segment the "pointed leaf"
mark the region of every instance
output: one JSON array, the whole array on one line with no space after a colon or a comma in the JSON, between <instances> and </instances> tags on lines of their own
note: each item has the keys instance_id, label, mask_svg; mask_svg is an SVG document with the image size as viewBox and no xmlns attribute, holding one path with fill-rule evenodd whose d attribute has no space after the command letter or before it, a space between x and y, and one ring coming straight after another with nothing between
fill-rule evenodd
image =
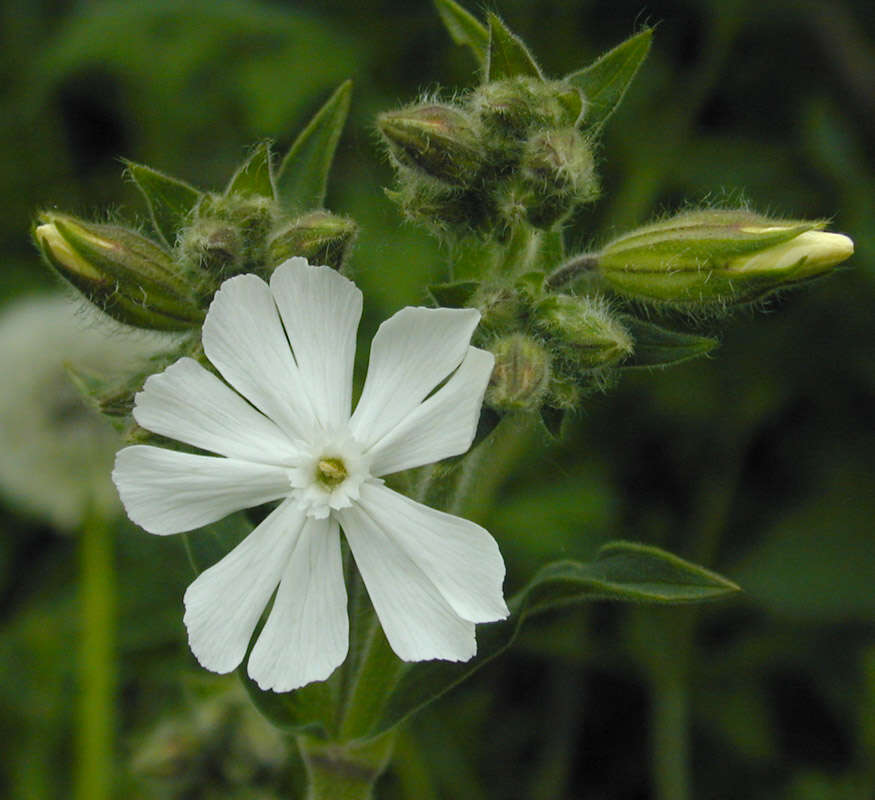
<instances>
[{"instance_id":1,"label":"pointed leaf","mask_svg":"<svg viewBox=\"0 0 875 800\"><path fill-rule=\"evenodd\" d=\"M590 600L611 600L667 604L699 602L721 598L740 590L735 584L719 575L655 547L621 541L607 544L600 549L594 561L589 563L557 562L544 567L524 589L510 601L511 616L504 621L477 626L478 653L471 661L463 663L435 661L414 663L405 670L383 710L373 723L368 735L374 736L390 729L462 681L486 663L509 647L516 637L522 624L529 616L552 608Z\"/></svg>"},{"instance_id":2,"label":"pointed leaf","mask_svg":"<svg viewBox=\"0 0 875 800\"><path fill-rule=\"evenodd\" d=\"M480 286L480 282L473 280L465 280L428 286L428 291L438 306L452 308L464 308Z\"/></svg>"},{"instance_id":3,"label":"pointed leaf","mask_svg":"<svg viewBox=\"0 0 875 800\"><path fill-rule=\"evenodd\" d=\"M488 17L489 25L489 46L486 73L486 82L494 81L519 76L542 77L541 71L528 49L519 37L512 33L497 15L490 13Z\"/></svg>"},{"instance_id":4,"label":"pointed leaf","mask_svg":"<svg viewBox=\"0 0 875 800\"><path fill-rule=\"evenodd\" d=\"M141 164L125 161L128 174L145 198L154 227L166 245L171 246L175 244L179 230L186 225L188 216L202 196L201 192L184 182Z\"/></svg>"},{"instance_id":5,"label":"pointed leaf","mask_svg":"<svg viewBox=\"0 0 875 800\"><path fill-rule=\"evenodd\" d=\"M232 178L226 190L226 195L234 194L249 197L263 197L271 199L275 199L275 193L271 171L270 156L270 145L267 141L257 146L253 152L238 169Z\"/></svg>"},{"instance_id":6,"label":"pointed leaf","mask_svg":"<svg viewBox=\"0 0 875 800\"><path fill-rule=\"evenodd\" d=\"M328 175L349 109L352 85L352 81L345 81L332 95L312 119L295 141L280 166L276 179L278 200L289 211L300 211L323 207Z\"/></svg>"},{"instance_id":7,"label":"pointed leaf","mask_svg":"<svg viewBox=\"0 0 875 800\"><path fill-rule=\"evenodd\" d=\"M634 351L619 367L623 369L662 367L682 362L711 352L720 343L714 338L669 330L631 316L623 316L622 322L635 341Z\"/></svg>"},{"instance_id":8,"label":"pointed leaf","mask_svg":"<svg viewBox=\"0 0 875 800\"><path fill-rule=\"evenodd\" d=\"M481 67L485 68L487 64L489 48L489 30L471 14L453 0L435 0L435 6L443 22L454 42L458 45L470 47Z\"/></svg>"},{"instance_id":9,"label":"pointed leaf","mask_svg":"<svg viewBox=\"0 0 875 800\"><path fill-rule=\"evenodd\" d=\"M648 28L633 36L603 55L593 63L581 70L567 76L565 80L583 91L589 103L589 109L584 119L586 125L599 130L618 106L641 65L649 53L652 40L652 29Z\"/></svg>"}]
</instances>

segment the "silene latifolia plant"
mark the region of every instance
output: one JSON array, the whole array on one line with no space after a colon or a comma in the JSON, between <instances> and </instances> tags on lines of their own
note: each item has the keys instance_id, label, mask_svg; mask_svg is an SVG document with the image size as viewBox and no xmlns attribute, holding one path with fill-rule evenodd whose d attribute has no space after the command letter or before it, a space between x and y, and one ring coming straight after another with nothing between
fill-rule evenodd
<instances>
[{"instance_id":1,"label":"silene latifolia plant","mask_svg":"<svg viewBox=\"0 0 875 800\"><path fill-rule=\"evenodd\" d=\"M279 729L296 737L307 769L309 798L366 798L391 758L395 729L511 645L521 625L540 611L588 599L683 604L725 597L738 589L729 580L660 549L627 541L607 544L590 563L562 562L539 567L525 587L505 586L499 531L490 532L454 513L490 464L481 453L507 434L506 418L532 417L554 438L591 392L608 389L624 370L668 366L712 351L716 340L649 322L653 307L710 319L826 274L854 251L848 237L824 231L824 221L771 219L745 208L689 210L626 233L587 253L566 254L561 228L577 207L597 200L600 185L593 153L600 134L648 53L652 31L644 29L591 64L560 79L546 78L526 46L492 13L483 24L451 0L437 0L437 8L455 42L471 48L480 65L481 84L447 101L434 96L379 116L376 123L398 181L387 193L407 219L441 238L448 254L445 282L425 288L432 306L402 309L382 324L374 337L361 396L353 398L353 369L364 297L351 278L348 259L357 224L323 208L327 177L350 101L349 83L336 91L279 161L266 143L255 148L222 192L205 192L141 164L129 163L126 172L145 197L154 229L148 233L47 210L39 215L33 233L47 263L94 305L126 326L177 333L147 369L110 380L89 373L77 382L126 436L112 475L129 518L153 535L181 534L197 577L183 596L190 649L207 670L238 673L256 707Z\"/></svg>"}]
</instances>

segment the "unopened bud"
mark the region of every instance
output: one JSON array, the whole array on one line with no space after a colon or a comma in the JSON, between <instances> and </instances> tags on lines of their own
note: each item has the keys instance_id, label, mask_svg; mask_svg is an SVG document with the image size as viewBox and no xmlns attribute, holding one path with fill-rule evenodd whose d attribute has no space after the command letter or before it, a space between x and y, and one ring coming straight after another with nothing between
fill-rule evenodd
<instances>
[{"instance_id":1,"label":"unopened bud","mask_svg":"<svg viewBox=\"0 0 875 800\"><path fill-rule=\"evenodd\" d=\"M853 254L854 246L850 237L823 231L824 221L774 220L745 211L712 210L682 214L624 235L608 244L596 257L601 275L614 290L630 297L682 306L718 306L756 301L780 289L796 285L826 273Z\"/></svg>"},{"instance_id":2,"label":"unopened bud","mask_svg":"<svg viewBox=\"0 0 875 800\"><path fill-rule=\"evenodd\" d=\"M551 358L546 349L534 339L522 334L513 334L497 340L490 348L495 357L495 363L486 396L486 404L497 411L534 411L540 407L550 384Z\"/></svg>"},{"instance_id":3,"label":"unopened bud","mask_svg":"<svg viewBox=\"0 0 875 800\"><path fill-rule=\"evenodd\" d=\"M558 344L576 369L593 369L618 363L633 351L634 341L624 326L611 314L608 304L601 298L585 297L557 294L551 294L540 301L534 313L535 324Z\"/></svg>"},{"instance_id":4,"label":"unopened bud","mask_svg":"<svg viewBox=\"0 0 875 800\"><path fill-rule=\"evenodd\" d=\"M484 332L499 333L510 332L519 327L523 306L518 292L511 287L503 286L484 285L480 287L470 303L480 309L481 317L479 328Z\"/></svg>"},{"instance_id":5,"label":"unopened bud","mask_svg":"<svg viewBox=\"0 0 875 800\"><path fill-rule=\"evenodd\" d=\"M526 143L521 164L522 181L530 194L526 204L529 223L540 228L548 228L563 218L577 205L595 197L598 191L594 168L594 160L590 146L574 127L541 131L532 136Z\"/></svg>"},{"instance_id":6,"label":"unopened bud","mask_svg":"<svg viewBox=\"0 0 875 800\"><path fill-rule=\"evenodd\" d=\"M432 177L456 186L467 186L482 167L483 157L479 133L473 118L463 111L448 105L430 104L381 114L378 118L377 125L389 145L390 151L401 165L423 172Z\"/></svg>"},{"instance_id":7,"label":"unopened bud","mask_svg":"<svg viewBox=\"0 0 875 800\"><path fill-rule=\"evenodd\" d=\"M281 228L272 235L268 243L268 266L275 267L294 256L302 256L313 264L326 265L337 269L341 268L357 233L357 225L353 220L323 211L314 211L296 219Z\"/></svg>"},{"instance_id":8,"label":"unopened bud","mask_svg":"<svg viewBox=\"0 0 875 800\"><path fill-rule=\"evenodd\" d=\"M138 327L159 330L185 330L199 325L204 317L193 297L193 289L181 274L177 265L164 249L140 234L118 226L87 223L67 215L45 212L39 216L40 224L34 229L34 235L48 263L92 302L118 321Z\"/></svg>"},{"instance_id":9,"label":"unopened bud","mask_svg":"<svg viewBox=\"0 0 875 800\"><path fill-rule=\"evenodd\" d=\"M206 280L214 288L224 279L239 273L244 270L243 245L242 239L236 228L225 222L213 219L205 219L197 221L182 232L178 246L181 259L195 270L203 273Z\"/></svg>"},{"instance_id":10,"label":"unopened bud","mask_svg":"<svg viewBox=\"0 0 875 800\"><path fill-rule=\"evenodd\" d=\"M481 85L471 96L470 107L492 131L501 135L519 139L525 138L533 128L551 128L577 125L584 115L585 101L577 88L562 81L551 81L525 76L518 76Z\"/></svg>"}]
</instances>

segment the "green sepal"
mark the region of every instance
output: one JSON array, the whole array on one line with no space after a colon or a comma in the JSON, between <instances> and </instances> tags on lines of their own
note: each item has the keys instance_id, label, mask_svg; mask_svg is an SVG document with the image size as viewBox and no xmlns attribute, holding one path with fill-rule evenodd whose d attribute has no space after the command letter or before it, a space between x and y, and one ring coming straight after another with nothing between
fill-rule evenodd
<instances>
[{"instance_id":1,"label":"green sepal","mask_svg":"<svg viewBox=\"0 0 875 800\"><path fill-rule=\"evenodd\" d=\"M485 70L487 66L489 50L489 30L472 15L453 0L434 0L436 9L441 19L454 42L458 45L470 47L481 67Z\"/></svg>"},{"instance_id":2,"label":"green sepal","mask_svg":"<svg viewBox=\"0 0 875 800\"><path fill-rule=\"evenodd\" d=\"M429 294L438 306L450 308L465 308L480 286L480 282L475 280L465 280L447 283L430 285L427 288Z\"/></svg>"},{"instance_id":3,"label":"green sepal","mask_svg":"<svg viewBox=\"0 0 875 800\"><path fill-rule=\"evenodd\" d=\"M675 364L707 354L718 346L719 339L670 330L631 316L622 316L621 321L634 340L634 351L618 368L623 369L648 368L662 367Z\"/></svg>"},{"instance_id":4,"label":"green sepal","mask_svg":"<svg viewBox=\"0 0 875 800\"><path fill-rule=\"evenodd\" d=\"M329 171L333 161L339 139L349 111L352 87L352 82L347 80L336 90L299 135L282 161L276 177L277 198L286 211L293 212L321 208L324 202Z\"/></svg>"},{"instance_id":5,"label":"green sepal","mask_svg":"<svg viewBox=\"0 0 875 800\"><path fill-rule=\"evenodd\" d=\"M253 636L246 654L237 672L247 692L258 709L272 724L288 732L306 732L317 735L331 734L335 711L335 701L333 687L328 681L314 682L294 692L282 693L261 690L246 672L246 665L252 648L258 637L259 629ZM244 512L238 512L210 525L182 536L190 563L196 575L218 562L248 536L255 527Z\"/></svg>"},{"instance_id":6,"label":"green sepal","mask_svg":"<svg viewBox=\"0 0 875 800\"><path fill-rule=\"evenodd\" d=\"M606 53L590 65L567 76L566 81L582 90L589 104L585 120L587 126L597 130L602 127L621 102L628 88L649 52L652 41L652 28L647 28Z\"/></svg>"},{"instance_id":7,"label":"green sepal","mask_svg":"<svg viewBox=\"0 0 875 800\"><path fill-rule=\"evenodd\" d=\"M225 192L226 196L236 195L246 197L261 197L273 200L276 196L272 174L270 146L269 142L261 142L242 165L237 170L228 185Z\"/></svg>"},{"instance_id":8,"label":"green sepal","mask_svg":"<svg viewBox=\"0 0 875 800\"><path fill-rule=\"evenodd\" d=\"M166 245L173 246L176 242L179 231L186 225L190 214L202 197L202 193L189 184L144 165L125 160L126 170L146 201L154 228Z\"/></svg>"},{"instance_id":9,"label":"green sepal","mask_svg":"<svg viewBox=\"0 0 875 800\"><path fill-rule=\"evenodd\" d=\"M540 298L544 292L544 284L546 276L543 272L535 270L523 274L514 282L514 286L533 300Z\"/></svg>"},{"instance_id":10,"label":"green sepal","mask_svg":"<svg viewBox=\"0 0 875 800\"><path fill-rule=\"evenodd\" d=\"M544 405L539 410L540 419L544 428L550 437L558 440L561 436L561 431L563 423L567 414L567 410Z\"/></svg>"},{"instance_id":11,"label":"green sepal","mask_svg":"<svg viewBox=\"0 0 875 800\"><path fill-rule=\"evenodd\" d=\"M485 83L519 76L542 78L542 72L528 49L519 37L512 33L497 15L491 12L488 16L489 28L489 44L485 78Z\"/></svg>"},{"instance_id":12,"label":"green sepal","mask_svg":"<svg viewBox=\"0 0 875 800\"><path fill-rule=\"evenodd\" d=\"M503 621L477 626L477 656L465 663L434 661L415 663L406 668L380 715L374 719L367 736L372 737L389 730L454 687L511 645L525 620L532 615L554 608L592 600L607 600L663 604L683 604L720 599L739 591L739 587L724 577L655 547L629 542L619 541L606 544L598 552L594 561L587 563L567 561L553 563L542 568L527 586L509 602L511 616Z\"/></svg>"}]
</instances>

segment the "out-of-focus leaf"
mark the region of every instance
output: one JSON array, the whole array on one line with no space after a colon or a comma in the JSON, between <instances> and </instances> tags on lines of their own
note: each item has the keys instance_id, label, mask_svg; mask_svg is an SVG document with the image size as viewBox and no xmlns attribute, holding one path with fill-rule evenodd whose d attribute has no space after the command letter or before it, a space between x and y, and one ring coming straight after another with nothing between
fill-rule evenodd
<instances>
[{"instance_id":1,"label":"out-of-focus leaf","mask_svg":"<svg viewBox=\"0 0 875 800\"><path fill-rule=\"evenodd\" d=\"M182 535L188 557L195 574L199 574L217 562L226 555L250 533L255 526L249 521L244 512L238 512L208 526Z\"/></svg>"},{"instance_id":2,"label":"out-of-focus leaf","mask_svg":"<svg viewBox=\"0 0 875 800\"><path fill-rule=\"evenodd\" d=\"M345 81L331 96L294 142L279 168L276 181L279 201L290 211L319 208L323 205L329 173L339 139L349 111L352 86L351 81Z\"/></svg>"},{"instance_id":3,"label":"out-of-focus leaf","mask_svg":"<svg viewBox=\"0 0 875 800\"><path fill-rule=\"evenodd\" d=\"M584 121L589 128L600 129L618 106L641 65L649 53L652 40L652 29L648 28L631 37L605 54L588 66L567 76L565 80L582 90L590 105Z\"/></svg>"},{"instance_id":4,"label":"out-of-focus leaf","mask_svg":"<svg viewBox=\"0 0 875 800\"><path fill-rule=\"evenodd\" d=\"M516 637L522 623L531 615L554 608L579 602L602 599L663 604L691 603L722 598L739 590L735 584L719 575L655 547L621 541L605 544L591 563L557 562L542 568L528 585L508 603L512 613L507 620L480 626L477 631L478 653L473 659L462 664L437 661L415 663L405 670L382 711L374 720L367 736L374 736L388 730L456 685L508 647Z\"/></svg>"},{"instance_id":5,"label":"out-of-focus leaf","mask_svg":"<svg viewBox=\"0 0 875 800\"><path fill-rule=\"evenodd\" d=\"M463 308L480 286L480 281L466 280L440 284L436 284L428 286L428 292L439 306L451 308Z\"/></svg>"},{"instance_id":6,"label":"out-of-focus leaf","mask_svg":"<svg viewBox=\"0 0 875 800\"><path fill-rule=\"evenodd\" d=\"M144 197L155 229L168 246L174 246L178 231L185 226L189 214L201 198L202 193L188 184L144 165L126 161L127 172Z\"/></svg>"},{"instance_id":7,"label":"out-of-focus leaf","mask_svg":"<svg viewBox=\"0 0 875 800\"><path fill-rule=\"evenodd\" d=\"M453 0L435 0L436 9L456 45L467 46L472 50L481 67L486 68L489 50L489 30L471 14Z\"/></svg>"},{"instance_id":8,"label":"out-of-focus leaf","mask_svg":"<svg viewBox=\"0 0 875 800\"><path fill-rule=\"evenodd\" d=\"M530 52L520 38L511 32L497 15L490 13L488 17L489 27L489 44L486 71L486 82L495 81L518 76L541 77L541 71Z\"/></svg>"},{"instance_id":9,"label":"out-of-focus leaf","mask_svg":"<svg viewBox=\"0 0 875 800\"><path fill-rule=\"evenodd\" d=\"M620 369L646 368L661 367L679 363L696 357L705 355L714 349L719 343L717 339L698 335L669 330L631 316L624 316L623 323L635 341L634 352L621 364Z\"/></svg>"},{"instance_id":10,"label":"out-of-focus leaf","mask_svg":"<svg viewBox=\"0 0 875 800\"><path fill-rule=\"evenodd\" d=\"M871 479L859 474L848 475L847 486L825 487L801 507L783 517L732 571L744 585L747 595L755 602L793 619L819 622L870 621L875 617L875 593L871 590L875 571L875 549L872 545L871 521L875 508L875 488Z\"/></svg>"},{"instance_id":11,"label":"out-of-focus leaf","mask_svg":"<svg viewBox=\"0 0 875 800\"><path fill-rule=\"evenodd\" d=\"M275 193L271 171L270 156L270 146L268 142L262 142L236 171L229 183L226 190L226 195L238 195L246 197L262 197L274 200Z\"/></svg>"}]
</instances>

